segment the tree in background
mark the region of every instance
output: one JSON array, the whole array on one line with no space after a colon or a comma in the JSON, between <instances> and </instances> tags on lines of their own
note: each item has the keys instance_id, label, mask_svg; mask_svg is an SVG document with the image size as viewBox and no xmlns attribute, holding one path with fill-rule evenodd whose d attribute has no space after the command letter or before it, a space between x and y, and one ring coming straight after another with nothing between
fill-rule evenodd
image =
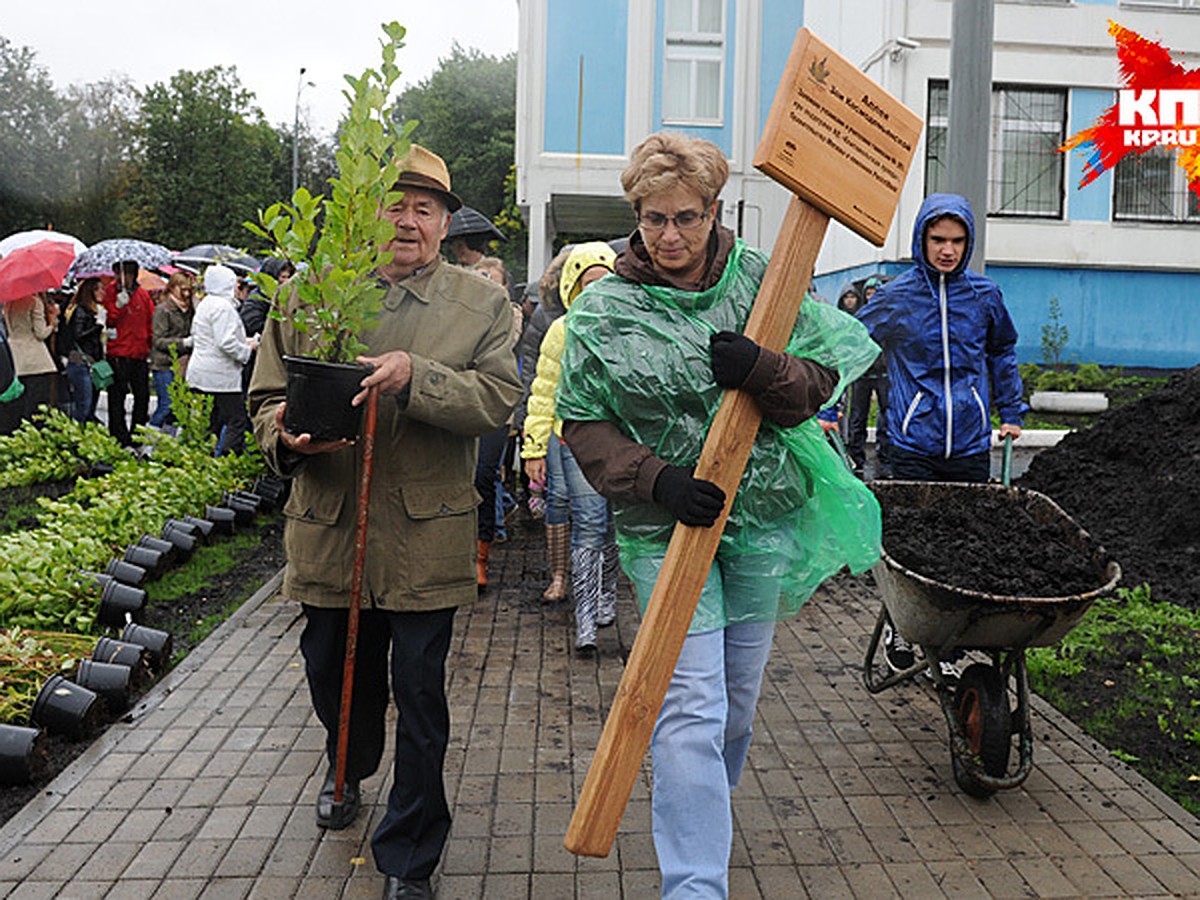
<instances>
[{"instance_id":1,"label":"tree in background","mask_svg":"<svg viewBox=\"0 0 1200 900\"><path fill-rule=\"evenodd\" d=\"M131 176L136 170L132 161L133 149L130 138L136 133L139 104L138 93L128 76L121 75L90 84L68 88L66 98L69 106L66 118L63 177L57 228L89 242L124 234L120 218L122 199L128 190Z\"/></svg>"},{"instance_id":2,"label":"tree in background","mask_svg":"<svg viewBox=\"0 0 1200 900\"><path fill-rule=\"evenodd\" d=\"M245 244L245 232L241 225L248 211L264 207L287 194L291 180L279 184L280 160L291 147L281 145L280 134L267 123L252 94L241 86L235 68L218 66L200 72L180 71L167 84L155 83L142 96L138 137L140 166L122 220L128 232L177 248L200 242Z\"/></svg>"},{"instance_id":3,"label":"tree in background","mask_svg":"<svg viewBox=\"0 0 1200 900\"><path fill-rule=\"evenodd\" d=\"M26 47L18 47L0 36L0 235L31 228L43 228L55 223L61 204L63 125L67 105L56 93L46 70L36 63L34 51Z\"/></svg>"},{"instance_id":4,"label":"tree in background","mask_svg":"<svg viewBox=\"0 0 1200 900\"><path fill-rule=\"evenodd\" d=\"M440 155L448 163L453 187L466 203L494 221L507 208L506 181L514 164L515 150L516 53L497 58L475 49L465 50L455 42L449 58L441 60L435 73L404 91L395 109L401 121L417 120L413 140ZM511 239L497 249L511 271L524 271L525 255L514 256L516 245L524 242L512 230L515 206L508 210L506 232Z\"/></svg>"}]
</instances>

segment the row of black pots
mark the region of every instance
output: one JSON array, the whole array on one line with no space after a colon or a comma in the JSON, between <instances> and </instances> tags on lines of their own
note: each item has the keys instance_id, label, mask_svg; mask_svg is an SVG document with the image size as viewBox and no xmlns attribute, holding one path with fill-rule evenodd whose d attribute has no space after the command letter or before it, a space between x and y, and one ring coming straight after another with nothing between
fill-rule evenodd
<instances>
[{"instance_id":1,"label":"row of black pots","mask_svg":"<svg viewBox=\"0 0 1200 900\"><path fill-rule=\"evenodd\" d=\"M120 640L100 637L90 659L79 660L73 681L60 674L52 675L42 686L32 707L31 724L72 739L80 739L94 730L104 709L117 716L129 709L132 694L165 668L170 658L174 638L169 633L129 622L123 629ZM0 782L7 777L0 772Z\"/></svg>"}]
</instances>

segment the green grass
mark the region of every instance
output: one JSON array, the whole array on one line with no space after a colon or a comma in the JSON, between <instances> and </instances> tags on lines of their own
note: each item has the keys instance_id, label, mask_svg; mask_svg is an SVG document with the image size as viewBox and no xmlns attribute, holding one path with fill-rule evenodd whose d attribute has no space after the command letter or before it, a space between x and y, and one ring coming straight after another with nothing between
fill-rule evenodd
<instances>
[{"instance_id":1,"label":"green grass","mask_svg":"<svg viewBox=\"0 0 1200 900\"><path fill-rule=\"evenodd\" d=\"M1194 779L1200 770L1200 614L1167 601L1152 599L1149 587L1145 585L1096 601L1083 620L1054 647L1031 649L1026 653L1030 688L1196 816L1200 814L1200 792Z\"/></svg>"},{"instance_id":2,"label":"green grass","mask_svg":"<svg viewBox=\"0 0 1200 900\"><path fill-rule=\"evenodd\" d=\"M158 606L169 606L172 602L203 593L213 577L230 571L258 548L261 538L258 530L239 532L214 544L198 546L187 565L170 571L161 578L147 586L148 603ZM197 645L238 609L261 585L248 581L237 596L230 599L224 606L188 623L172 662L174 666L186 656L187 648Z\"/></svg>"}]
</instances>

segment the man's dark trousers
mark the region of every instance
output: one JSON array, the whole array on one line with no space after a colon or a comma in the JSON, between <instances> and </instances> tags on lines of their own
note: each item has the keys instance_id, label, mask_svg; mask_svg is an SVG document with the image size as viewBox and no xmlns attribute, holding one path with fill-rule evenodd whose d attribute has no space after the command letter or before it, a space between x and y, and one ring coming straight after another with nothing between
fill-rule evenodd
<instances>
[{"instance_id":1,"label":"man's dark trousers","mask_svg":"<svg viewBox=\"0 0 1200 900\"><path fill-rule=\"evenodd\" d=\"M445 663L453 628L454 608L425 612L390 612L367 608L360 612L346 779L358 782L376 772L383 754L388 692L388 652L390 647L392 694L398 708L394 778L385 816L373 835L372 845L377 867L383 873L410 879L429 878L438 862L452 821L444 790L443 766L451 722L445 692ZM305 605L306 624L300 642L314 708L327 733L326 748L330 766L335 765L347 618L345 609L326 609Z\"/></svg>"},{"instance_id":2,"label":"man's dark trousers","mask_svg":"<svg viewBox=\"0 0 1200 900\"><path fill-rule=\"evenodd\" d=\"M108 431L123 446L131 446L133 442L131 435L138 425L147 424L149 417L149 363L144 359L109 355L108 360L112 367L114 378L107 390L108 406ZM126 424L125 401L126 395L131 392L133 396L133 405L130 424Z\"/></svg>"},{"instance_id":3,"label":"man's dark trousers","mask_svg":"<svg viewBox=\"0 0 1200 900\"><path fill-rule=\"evenodd\" d=\"M891 452L892 475L898 480L914 481L963 482L987 482L990 476L990 452L946 459L939 456L918 454L892 447Z\"/></svg>"}]
</instances>

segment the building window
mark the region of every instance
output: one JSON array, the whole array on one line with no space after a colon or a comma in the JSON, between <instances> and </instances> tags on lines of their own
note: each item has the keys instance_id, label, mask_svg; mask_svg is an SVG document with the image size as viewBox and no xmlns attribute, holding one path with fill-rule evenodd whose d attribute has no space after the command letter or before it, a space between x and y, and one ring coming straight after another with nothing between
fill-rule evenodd
<instances>
[{"instance_id":1,"label":"building window","mask_svg":"<svg viewBox=\"0 0 1200 900\"><path fill-rule=\"evenodd\" d=\"M1200 222L1200 200L1189 187L1186 173L1177 163L1175 151L1160 147L1153 147L1142 153L1126 155L1114 169L1114 198L1113 207L1115 220L1175 222Z\"/></svg>"},{"instance_id":2,"label":"building window","mask_svg":"<svg viewBox=\"0 0 1200 900\"><path fill-rule=\"evenodd\" d=\"M1146 7L1169 8L1192 9L1200 9L1200 0L1120 0L1119 6L1126 7Z\"/></svg>"},{"instance_id":3,"label":"building window","mask_svg":"<svg viewBox=\"0 0 1200 900\"><path fill-rule=\"evenodd\" d=\"M721 125L724 48L724 0L667 0L666 9L664 72L663 120L667 123Z\"/></svg>"},{"instance_id":4,"label":"building window","mask_svg":"<svg viewBox=\"0 0 1200 900\"><path fill-rule=\"evenodd\" d=\"M1055 88L995 87L992 92L991 121L989 140L988 215L1061 218L1063 213L1064 157L1056 151L1065 138L1066 90ZM942 190L946 176L946 148L949 96L948 82L943 81L930 82L928 102L925 174L926 193Z\"/></svg>"}]
</instances>

